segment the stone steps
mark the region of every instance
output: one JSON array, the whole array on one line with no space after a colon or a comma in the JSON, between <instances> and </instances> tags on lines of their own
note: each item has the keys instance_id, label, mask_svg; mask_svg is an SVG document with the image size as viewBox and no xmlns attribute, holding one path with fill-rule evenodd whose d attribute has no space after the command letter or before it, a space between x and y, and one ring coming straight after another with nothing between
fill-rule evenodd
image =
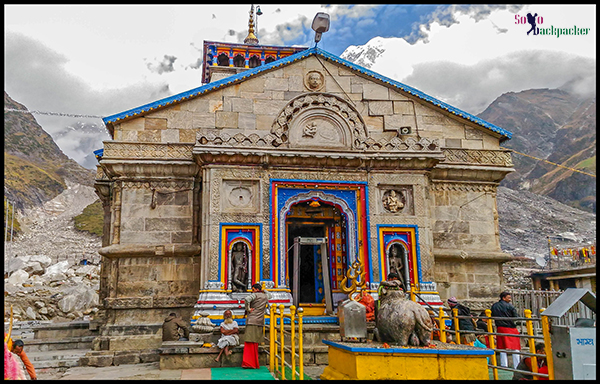
<instances>
[{"instance_id":1,"label":"stone steps","mask_svg":"<svg viewBox=\"0 0 600 384\"><path fill-rule=\"evenodd\" d=\"M64 350L43 351L33 352L26 352L28 357L36 369L50 368L71 367L79 366L79 359L84 356L88 350L78 349L66 349Z\"/></svg>"},{"instance_id":2,"label":"stone steps","mask_svg":"<svg viewBox=\"0 0 600 384\"><path fill-rule=\"evenodd\" d=\"M220 363L213 360L218 356L220 349L217 347L204 348L199 344L189 342L164 342L163 347L159 348L161 369L191 369L200 367L205 368L230 367L239 367L242 361L244 344L234 347L230 356L226 357L222 354ZM328 365L328 347L323 344L320 345L304 346L303 351L303 355L304 365ZM259 361L261 365L269 365L269 360L268 345L259 345ZM286 350L286 361L290 361L288 352ZM297 345L296 351L300 350Z\"/></svg>"},{"instance_id":3,"label":"stone steps","mask_svg":"<svg viewBox=\"0 0 600 384\"><path fill-rule=\"evenodd\" d=\"M96 336L83 336L81 337L70 337L60 340L38 339L23 339L25 343L25 349L28 354L31 352L41 352L67 350L90 350L92 347L92 342Z\"/></svg>"}]
</instances>

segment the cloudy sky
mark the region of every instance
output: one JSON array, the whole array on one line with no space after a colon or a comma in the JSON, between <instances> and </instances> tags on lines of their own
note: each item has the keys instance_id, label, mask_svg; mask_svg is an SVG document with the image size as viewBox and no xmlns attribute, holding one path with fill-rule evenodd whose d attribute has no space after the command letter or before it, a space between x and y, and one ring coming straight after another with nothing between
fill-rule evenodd
<instances>
[{"instance_id":1,"label":"cloudy sky","mask_svg":"<svg viewBox=\"0 0 600 384\"><path fill-rule=\"evenodd\" d=\"M595 91L596 43L596 5L453 6L443 5L288 5L266 4L260 6L262 13L258 18L258 36L261 44L314 46L314 33L310 27L316 12L330 13L331 25L318 47L340 56L348 47L368 44L387 48L371 70L407 84L468 112L477 114L503 93L535 88L556 88L568 83L572 90L584 93ZM31 110L77 114L107 116L200 86L202 40L242 42L247 34L249 5L81 5L5 5L5 92ZM89 152L73 134L59 137L66 127L82 120L102 125L101 120L34 115L42 127L52 135L66 154L82 163ZM587 35L528 35L527 13L537 14L538 28L589 28ZM98 148L102 147L101 141L109 136L97 136Z\"/></svg>"}]
</instances>

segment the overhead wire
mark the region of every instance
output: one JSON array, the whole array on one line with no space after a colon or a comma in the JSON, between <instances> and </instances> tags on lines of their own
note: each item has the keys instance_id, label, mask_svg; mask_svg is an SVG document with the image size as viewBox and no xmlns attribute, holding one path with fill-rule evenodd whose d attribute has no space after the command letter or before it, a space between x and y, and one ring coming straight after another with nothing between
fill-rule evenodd
<instances>
[{"instance_id":1,"label":"overhead wire","mask_svg":"<svg viewBox=\"0 0 600 384\"><path fill-rule=\"evenodd\" d=\"M103 117L104 116L92 115L78 114L74 114L58 112L49 112L33 110L32 111L19 109L9 108L4 108L4 111L11 112L26 113L31 114L48 115L57 116L70 117L91 118L95 118L102 119Z\"/></svg>"},{"instance_id":2,"label":"overhead wire","mask_svg":"<svg viewBox=\"0 0 600 384\"><path fill-rule=\"evenodd\" d=\"M583 174L596 178L596 175L589 173L576 169L559 164L543 159L539 158L519 152L513 149L506 148L504 149L508 149L513 152L523 156L529 157L533 159L547 163L552 165L570 170L574 172L582 173Z\"/></svg>"}]
</instances>

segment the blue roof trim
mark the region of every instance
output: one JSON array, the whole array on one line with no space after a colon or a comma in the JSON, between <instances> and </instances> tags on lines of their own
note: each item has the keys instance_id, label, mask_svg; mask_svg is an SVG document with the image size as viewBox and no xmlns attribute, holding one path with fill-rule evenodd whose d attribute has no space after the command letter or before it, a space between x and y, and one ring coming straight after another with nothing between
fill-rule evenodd
<instances>
[{"instance_id":1,"label":"blue roof trim","mask_svg":"<svg viewBox=\"0 0 600 384\"><path fill-rule=\"evenodd\" d=\"M474 347L474 349L446 349L424 348L376 348L363 346L359 347L354 347L323 339L322 342L327 345L354 353L367 353L390 354L394 353L427 354L452 355L477 355L486 356L494 354L493 350ZM363 345L365 344L357 343L357 345Z\"/></svg>"},{"instance_id":2,"label":"blue roof trim","mask_svg":"<svg viewBox=\"0 0 600 384\"><path fill-rule=\"evenodd\" d=\"M431 103L460 117L464 118L502 135L509 139L512 138L512 133L473 115L443 102L418 90L343 59L317 47L313 47L308 49L264 65L259 66L214 82L209 83L191 90L184 92L126 111L106 117L102 119L105 124L113 123L119 120L146 112L161 107L200 95L206 92L216 90L224 86L230 85L264 71L286 65L314 54L320 55L326 59L341 64L359 72L391 85L401 90Z\"/></svg>"}]
</instances>

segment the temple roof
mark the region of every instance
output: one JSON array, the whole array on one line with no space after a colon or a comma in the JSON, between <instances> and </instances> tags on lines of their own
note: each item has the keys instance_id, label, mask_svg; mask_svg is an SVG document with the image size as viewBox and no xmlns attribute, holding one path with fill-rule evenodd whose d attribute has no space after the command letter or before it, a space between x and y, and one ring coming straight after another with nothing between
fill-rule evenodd
<instances>
[{"instance_id":1,"label":"temple roof","mask_svg":"<svg viewBox=\"0 0 600 384\"><path fill-rule=\"evenodd\" d=\"M512 133L471 114L454 107L405 84L391 79L341 58L317 47L313 47L267 64L259 66L231 76L204 85L145 105L103 118L105 124L112 133L112 125L126 119L146 114L160 108L182 102L219 89L238 83L272 69L283 67L313 55L319 56L328 61L341 64L349 69L376 80L428 102L448 112L472 122L501 135L501 141L507 140L512 137Z\"/></svg>"}]
</instances>

